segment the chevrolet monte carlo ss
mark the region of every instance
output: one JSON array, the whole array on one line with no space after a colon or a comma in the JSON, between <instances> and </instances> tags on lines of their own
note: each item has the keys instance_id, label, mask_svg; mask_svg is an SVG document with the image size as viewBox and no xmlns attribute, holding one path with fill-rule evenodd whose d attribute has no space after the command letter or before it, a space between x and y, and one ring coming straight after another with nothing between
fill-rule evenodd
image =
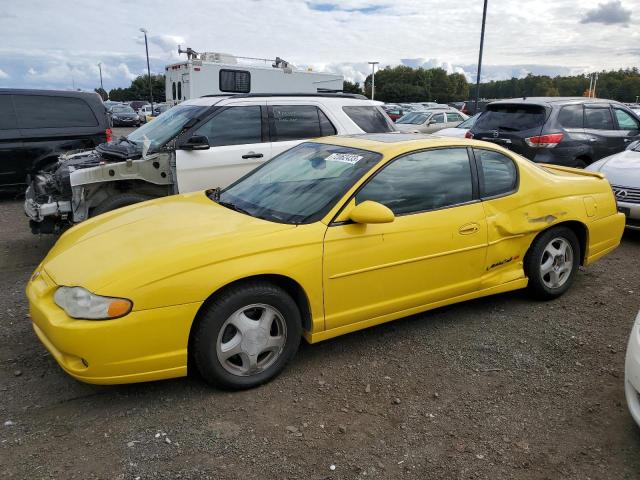
<instances>
[{"instance_id":1,"label":"chevrolet monte carlo ss","mask_svg":"<svg viewBox=\"0 0 640 480\"><path fill-rule=\"evenodd\" d=\"M155 380L187 375L188 366L196 368L207 381L224 388L239 389L259 385L276 376L296 353L301 337L312 343L452 303L526 287L536 297L549 300L564 293L574 281L579 265L589 265L618 246L625 225L624 215L617 212L611 187L601 174L563 167L538 165L496 145L463 139L430 138L407 134L376 134L350 137L331 137L302 144L271 160L222 191L213 190L157 199L104 214L66 231L36 270L26 289L35 333L67 373L84 382L109 384Z\"/></svg>"}]
</instances>

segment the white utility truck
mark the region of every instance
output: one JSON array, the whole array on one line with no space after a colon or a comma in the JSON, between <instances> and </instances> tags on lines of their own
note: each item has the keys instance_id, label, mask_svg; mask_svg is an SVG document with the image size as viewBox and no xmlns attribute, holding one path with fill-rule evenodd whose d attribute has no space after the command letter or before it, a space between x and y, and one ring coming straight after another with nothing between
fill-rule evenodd
<instances>
[{"instance_id":1,"label":"white utility truck","mask_svg":"<svg viewBox=\"0 0 640 480\"><path fill-rule=\"evenodd\" d=\"M167 103L174 105L186 100L212 95L271 93L271 94L294 93L303 94L330 93L342 91L344 78L340 75L296 69L287 62L278 57L274 59L263 59L248 57L240 57L222 53L208 52L199 53L189 48L183 50L179 47L178 52L187 54L187 60L165 66L166 96Z\"/></svg>"}]
</instances>

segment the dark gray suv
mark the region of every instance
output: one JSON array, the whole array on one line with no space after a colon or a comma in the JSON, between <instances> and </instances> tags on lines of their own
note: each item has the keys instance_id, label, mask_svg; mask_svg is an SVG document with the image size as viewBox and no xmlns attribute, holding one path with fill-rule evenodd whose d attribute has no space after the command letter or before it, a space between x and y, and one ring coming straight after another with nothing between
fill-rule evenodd
<instances>
[{"instance_id":1,"label":"dark gray suv","mask_svg":"<svg viewBox=\"0 0 640 480\"><path fill-rule=\"evenodd\" d=\"M614 101L589 98L533 97L496 101L488 105L485 112L479 117L471 130L467 133L467 137L497 143L536 162L578 167L583 167L601 158L623 151L629 143L640 139L640 118L625 105Z\"/></svg>"}]
</instances>

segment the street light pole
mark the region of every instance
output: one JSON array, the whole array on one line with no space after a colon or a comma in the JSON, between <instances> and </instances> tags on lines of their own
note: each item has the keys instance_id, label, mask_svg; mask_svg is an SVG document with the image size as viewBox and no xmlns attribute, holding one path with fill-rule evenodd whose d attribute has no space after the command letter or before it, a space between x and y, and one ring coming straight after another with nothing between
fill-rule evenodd
<instances>
[{"instance_id":1,"label":"street light pole","mask_svg":"<svg viewBox=\"0 0 640 480\"><path fill-rule=\"evenodd\" d=\"M100 83L101 87L100 87L102 92L106 92L105 91L103 87L103 80L101 66L102 66L102 62L98 62L98 64L97 64L99 68L100 76Z\"/></svg>"},{"instance_id":2,"label":"street light pole","mask_svg":"<svg viewBox=\"0 0 640 480\"><path fill-rule=\"evenodd\" d=\"M150 67L148 50L147 31L146 29L140 27L140 31L144 34L145 42L146 56L148 73L149 87L149 91L151 107L151 115L154 116L153 102L152 83L150 71Z\"/></svg>"},{"instance_id":3,"label":"street light pole","mask_svg":"<svg viewBox=\"0 0 640 480\"><path fill-rule=\"evenodd\" d=\"M476 88L475 99L474 114L477 113L478 108L478 104L480 92L480 84L482 61L484 40L486 19L487 9L488 0L484 0L483 15L482 20L481 35L479 55L477 75Z\"/></svg>"},{"instance_id":4,"label":"street light pole","mask_svg":"<svg viewBox=\"0 0 640 480\"><path fill-rule=\"evenodd\" d=\"M372 67L372 85L371 96L371 100L374 100L375 86L375 66L380 63L376 61L372 61L374 62L368 62Z\"/></svg>"}]
</instances>

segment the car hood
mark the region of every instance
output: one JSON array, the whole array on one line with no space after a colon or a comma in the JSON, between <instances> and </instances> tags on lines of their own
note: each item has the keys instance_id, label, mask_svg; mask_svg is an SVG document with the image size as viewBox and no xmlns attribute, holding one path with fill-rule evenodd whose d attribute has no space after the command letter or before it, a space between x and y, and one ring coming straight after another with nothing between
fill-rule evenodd
<instances>
[{"instance_id":1,"label":"car hood","mask_svg":"<svg viewBox=\"0 0 640 480\"><path fill-rule=\"evenodd\" d=\"M605 175L609 182L613 185L623 186L636 188L640 188L640 153L632 150L627 150L596 162L588 167L589 170L599 171Z\"/></svg>"},{"instance_id":2,"label":"car hood","mask_svg":"<svg viewBox=\"0 0 640 480\"><path fill-rule=\"evenodd\" d=\"M98 216L72 228L62 236L44 260L42 267L57 285L81 286L97 294L114 295L135 291L136 288L164 278L245 254L254 253L268 242L256 239L295 228L295 225L281 224L258 219L223 207L209 199L203 191L184 195L172 196L137 204ZM206 258L201 254L206 251Z\"/></svg>"}]
</instances>

